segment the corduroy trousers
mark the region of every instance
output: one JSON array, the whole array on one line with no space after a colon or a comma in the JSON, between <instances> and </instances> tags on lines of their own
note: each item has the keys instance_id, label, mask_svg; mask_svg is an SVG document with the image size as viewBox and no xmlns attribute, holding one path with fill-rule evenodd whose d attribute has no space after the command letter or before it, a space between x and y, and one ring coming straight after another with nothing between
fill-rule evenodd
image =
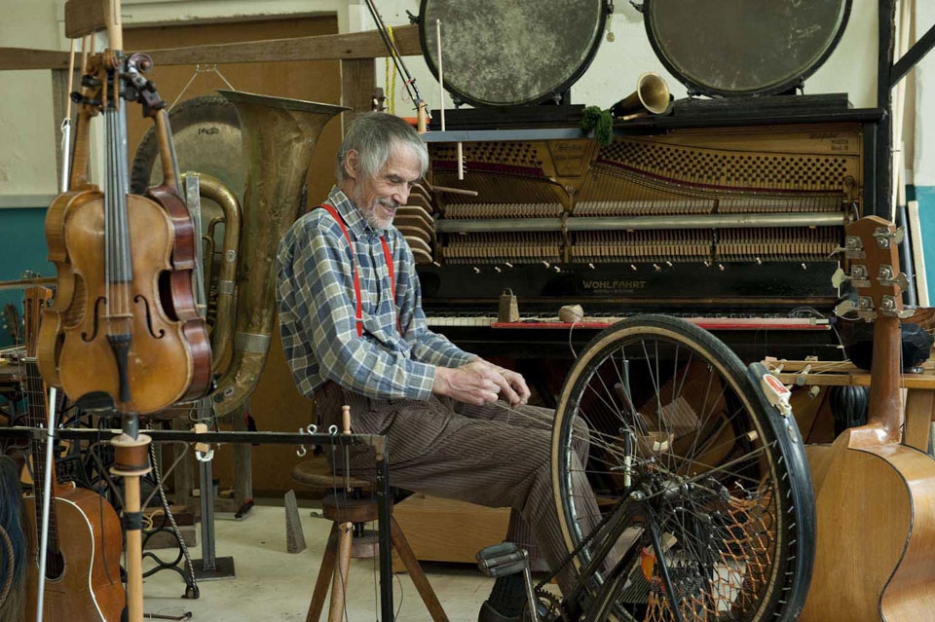
<instances>
[{"instance_id":1,"label":"corduroy trousers","mask_svg":"<svg viewBox=\"0 0 935 622\"><path fill-rule=\"evenodd\" d=\"M434 397L426 401L373 399L348 391L330 381L315 394L315 401L320 425L341 427L341 406L350 405L352 432L387 436L391 486L411 491L493 507L509 507L513 509L507 539L528 550L531 557L542 556L554 571L568 553L560 528L552 484L551 449L553 410L531 406L520 406L514 409L502 401L479 407ZM584 473L589 447L587 426L579 420L576 424L572 488L578 517L593 524L582 526L587 534L599 515L595 499ZM374 457L370 448L353 448L350 453L351 472L358 477L373 479ZM565 594L574 577L570 564L558 577L560 586ZM335 468L343 468L343 456L334 455Z\"/></svg>"}]
</instances>

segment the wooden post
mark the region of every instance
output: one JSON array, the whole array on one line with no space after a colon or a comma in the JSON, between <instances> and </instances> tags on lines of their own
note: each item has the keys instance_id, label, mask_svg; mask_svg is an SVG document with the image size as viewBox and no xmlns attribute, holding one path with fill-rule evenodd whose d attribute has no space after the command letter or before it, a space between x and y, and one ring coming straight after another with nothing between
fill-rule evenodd
<instances>
[{"instance_id":1,"label":"wooden post","mask_svg":"<svg viewBox=\"0 0 935 622\"><path fill-rule=\"evenodd\" d=\"M346 59L340 61L341 84L341 105L351 108L353 112L346 112L342 114L342 135L358 114L370 111L375 84L375 68L373 59Z\"/></svg>"}]
</instances>

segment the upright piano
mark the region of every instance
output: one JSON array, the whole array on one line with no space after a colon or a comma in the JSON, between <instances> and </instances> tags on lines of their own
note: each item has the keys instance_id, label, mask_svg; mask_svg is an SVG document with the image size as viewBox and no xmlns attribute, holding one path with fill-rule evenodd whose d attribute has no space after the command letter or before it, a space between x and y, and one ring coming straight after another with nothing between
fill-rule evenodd
<instances>
[{"instance_id":1,"label":"upright piano","mask_svg":"<svg viewBox=\"0 0 935 622\"><path fill-rule=\"evenodd\" d=\"M603 145L574 126L527 126L492 130L473 127L424 134L430 153L429 187L414 194L395 221L414 249L429 324L464 348L488 356L528 358L569 357L599 329L620 318L648 312L681 316L713 331L748 361L767 354L800 359L813 354L830 361L843 356L834 326L833 308L843 293L831 282L838 265L845 223L873 211L873 172L878 109L850 109L845 99L823 96L818 103L802 97L770 98L770 108L700 100L677 106L671 116L641 118L615 125L611 144ZM585 317L573 327L557 320L560 306L581 304ZM501 297L513 294L520 313L518 322L499 314Z\"/></svg>"}]
</instances>

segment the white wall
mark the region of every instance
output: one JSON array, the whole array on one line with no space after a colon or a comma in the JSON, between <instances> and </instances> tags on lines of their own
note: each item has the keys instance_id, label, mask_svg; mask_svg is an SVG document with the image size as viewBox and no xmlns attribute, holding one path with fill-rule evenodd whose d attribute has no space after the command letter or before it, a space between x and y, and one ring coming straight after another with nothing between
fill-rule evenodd
<instances>
[{"instance_id":1,"label":"white wall","mask_svg":"<svg viewBox=\"0 0 935 622\"><path fill-rule=\"evenodd\" d=\"M913 168L913 183L917 186L935 186L935 122L932 117L935 112L935 89L930 81L935 77L935 52L931 52L917 64L915 70L916 104L915 127L915 146ZM916 35L920 37L935 24L935 4L929 0L918 0L916 8ZM929 209L935 209L934 205Z\"/></svg>"},{"instance_id":2,"label":"white wall","mask_svg":"<svg viewBox=\"0 0 935 622\"><path fill-rule=\"evenodd\" d=\"M625 0L616 0L612 18L613 42L603 41L589 70L572 88L572 103L609 107L633 91L640 73L654 71L666 78L672 92L677 98L685 96L685 88L667 73L653 51L646 34L642 16ZM806 94L849 92L851 103L856 107L871 107L876 105L877 29L877 0L853 0L853 8L847 28L833 55L805 84ZM439 86L420 56L405 60L430 108L439 108ZM394 26L407 24L406 8L416 14L420 3L416 0L376 0L385 23ZM397 84L397 114L408 115L413 106L405 98L403 86ZM381 58L378 62L378 86L384 86L384 62ZM367 14L368 28L374 28ZM451 107L450 97L445 99Z\"/></svg>"},{"instance_id":3,"label":"white wall","mask_svg":"<svg viewBox=\"0 0 935 622\"><path fill-rule=\"evenodd\" d=\"M46 71L4 72L0 91L0 205L25 206L23 195L41 198L56 194L55 158L56 122L52 118L50 73ZM336 13L342 33L374 28L361 0L123 0L124 26L162 23L248 19L265 16L302 15ZM573 102L607 107L631 92L640 73L653 70L666 77L676 98L684 96L686 90L666 73L647 41L641 15L624 0L617 0L612 23L615 42L604 41L589 71L572 89ZM877 0L853 0L854 6L846 32L830 60L805 83L807 94L847 92L854 107L875 106L877 54ZM0 0L0 46L54 49L68 49L62 33L63 0ZM411 57L406 61L431 109L439 106L439 88L421 57ZM392 26L409 23L405 11L418 12L419 0L375 0L385 21ZM924 0L919 9L921 23L935 22L935 3ZM411 115L411 105L405 101L405 90L397 84L397 115ZM383 59L377 61L378 85L383 85ZM930 176L935 179L935 162L931 163ZM928 126L924 131L935 132Z\"/></svg>"}]
</instances>

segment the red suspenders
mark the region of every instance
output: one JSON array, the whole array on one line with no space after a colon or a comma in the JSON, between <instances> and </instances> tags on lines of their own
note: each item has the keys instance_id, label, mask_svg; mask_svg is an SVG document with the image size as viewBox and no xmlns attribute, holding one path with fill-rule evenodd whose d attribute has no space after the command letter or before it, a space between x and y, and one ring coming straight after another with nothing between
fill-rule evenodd
<instances>
[{"instance_id":1,"label":"red suspenders","mask_svg":"<svg viewBox=\"0 0 935 622\"><path fill-rule=\"evenodd\" d=\"M356 301L355 317L358 337L362 337L363 333L362 300L356 257L353 264L354 276L354 285ZM392 301L395 309L395 277L393 260L391 251L385 238L382 234L380 238L391 283ZM354 257L354 248L350 236L343 219L335 208L327 203L317 206L326 209L336 221L340 227ZM400 324L397 310L397 326L401 336L403 333Z\"/></svg>"}]
</instances>

